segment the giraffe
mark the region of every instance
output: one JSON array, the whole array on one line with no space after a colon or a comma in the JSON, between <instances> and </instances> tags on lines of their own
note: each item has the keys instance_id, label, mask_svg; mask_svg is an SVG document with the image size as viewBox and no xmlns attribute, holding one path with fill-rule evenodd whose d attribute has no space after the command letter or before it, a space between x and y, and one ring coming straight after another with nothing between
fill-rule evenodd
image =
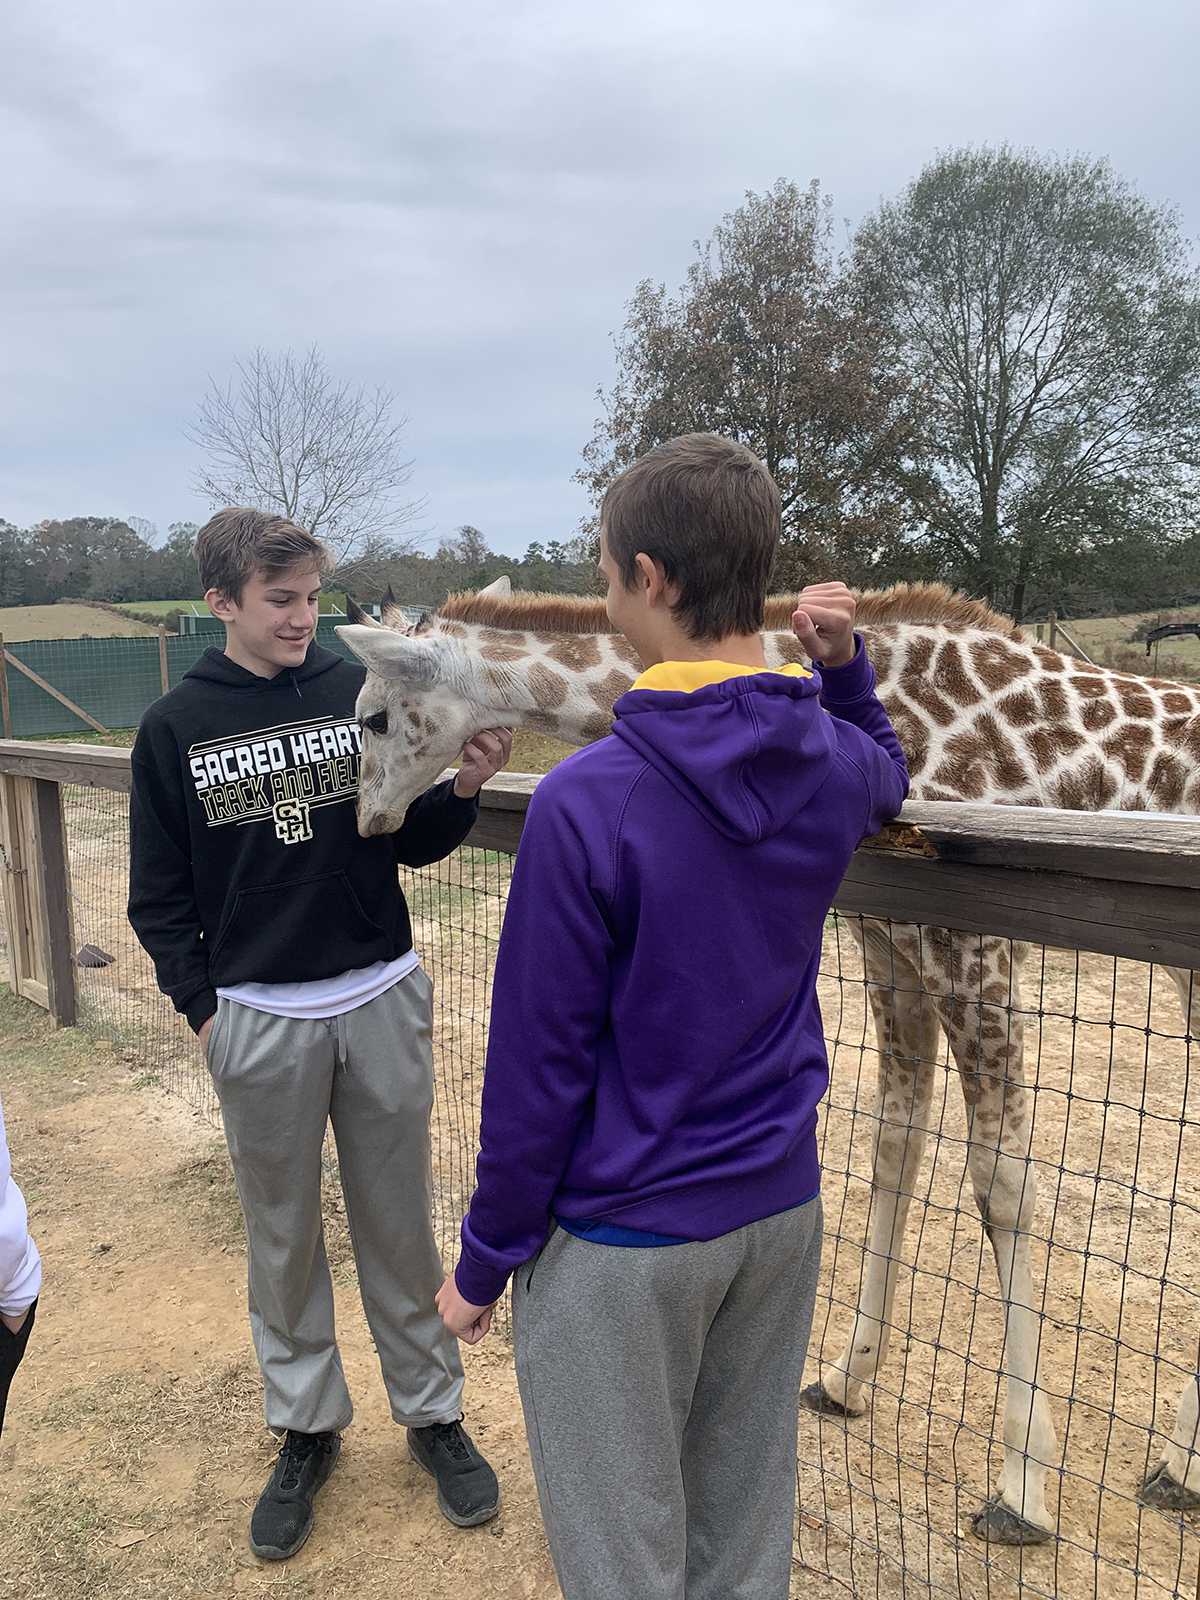
<instances>
[{"instance_id":1,"label":"giraffe","mask_svg":"<svg viewBox=\"0 0 1200 1600\"><path fill-rule=\"evenodd\" d=\"M995 1261L1005 1317L1003 1464L998 1487L973 1516L973 1532L1001 1544L1037 1543L1055 1536L1045 1497L1047 1473L1059 1463L1055 1429L1039 1378L1040 1333L1028 1242L1038 1195L1031 1155L1032 1103L1024 1068L1020 984L1024 948L998 938L863 920L854 933L861 944L879 1050L879 1081L867 1257L852 1328L844 1348L803 1395L811 1410L844 1417L858 1414L887 1354L901 1245L926 1137L940 1030L957 1066L967 1114L967 1162L975 1199ZM879 690L909 760L914 799L1200 814L1200 689L1103 670L1028 641L1010 620L939 585L900 585L858 596L858 624L876 668ZM640 670L634 651L608 624L602 601L513 594L503 578L480 593L452 596L435 616L413 630L392 607L377 625L356 608L339 634L369 670L357 709L364 731L359 803L359 828L366 833L397 827L408 805L453 759L467 737L486 726L521 726L579 745L604 736L611 726L612 706ZM1200 1509L1200 1375L1185 1385L1166 1456L1140 1487L1145 1502L1167 1509ZM790 625L793 601L768 600L763 643L769 667L804 658ZM1190 972L1174 972L1191 1040L1200 1039L1200 981Z\"/></svg>"}]
</instances>

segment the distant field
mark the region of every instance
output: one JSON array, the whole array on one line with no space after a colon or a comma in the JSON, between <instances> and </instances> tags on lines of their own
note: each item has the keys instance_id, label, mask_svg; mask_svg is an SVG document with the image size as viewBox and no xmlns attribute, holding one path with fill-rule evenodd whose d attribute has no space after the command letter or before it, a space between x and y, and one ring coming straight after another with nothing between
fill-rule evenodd
<instances>
[{"instance_id":1,"label":"distant field","mask_svg":"<svg viewBox=\"0 0 1200 1600\"><path fill-rule=\"evenodd\" d=\"M1139 623L1146 620L1154 622L1170 620L1177 614L1172 612L1154 611L1099 618L1066 620L1064 624L1081 647L1103 664L1106 649L1125 649L1135 651L1138 657L1138 670L1152 673L1155 669L1154 646L1148 659L1143 642L1129 643L1130 637ZM1200 681L1200 638L1185 637L1165 640L1159 644L1159 670L1164 677L1174 675ZM1200 620L1200 608L1182 608L1178 614L1181 620Z\"/></svg>"},{"instance_id":2,"label":"distant field","mask_svg":"<svg viewBox=\"0 0 1200 1600\"><path fill-rule=\"evenodd\" d=\"M143 612L163 616L175 610L191 611L193 607L202 614L207 614L207 607L202 599L147 600L124 603L116 602L121 610L129 612Z\"/></svg>"},{"instance_id":3,"label":"distant field","mask_svg":"<svg viewBox=\"0 0 1200 1600\"><path fill-rule=\"evenodd\" d=\"M17 607L0 609L0 633L9 644L33 640L152 635L155 631L153 626L100 609L84 605L61 603L50 605Z\"/></svg>"}]
</instances>

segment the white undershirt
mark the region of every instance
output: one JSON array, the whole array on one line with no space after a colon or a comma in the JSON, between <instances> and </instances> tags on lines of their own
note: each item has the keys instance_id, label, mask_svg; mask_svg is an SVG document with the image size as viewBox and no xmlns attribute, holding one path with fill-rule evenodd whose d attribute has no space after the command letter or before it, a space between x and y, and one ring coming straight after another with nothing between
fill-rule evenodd
<instances>
[{"instance_id":1,"label":"white undershirt","mask_svg":"<svg viewBox=\"0 0 1200 1600\"><path fill-rule=\"evenodd\" d=\"M215 990L219 997L247 1007L281 1017L320 1020L344 1014L374 1000L412 972L420 964L415 949L394 961L382 961L321 980L283 984L250 983Z\"/></svg>"}]
</instances>

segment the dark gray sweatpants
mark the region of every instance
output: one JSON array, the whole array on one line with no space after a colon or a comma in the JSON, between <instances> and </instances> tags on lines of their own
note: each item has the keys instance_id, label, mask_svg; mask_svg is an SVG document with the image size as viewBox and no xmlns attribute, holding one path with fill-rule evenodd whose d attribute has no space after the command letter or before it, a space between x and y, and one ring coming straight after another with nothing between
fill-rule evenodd
<instances>
[{"instance_id":1,"label":"dark gray sweatpants","mask_svg":"<svg viewBox=\"0 0 1200 1600\"><path fill-rule=\"evenodd\" d=\"M585 1241L556 1228L540 1254L517 1271L513 1291L516 1367L543 1518L564 1600L787 1600L792 1555L799 1390L814 1307L822 1237L820 1198L712 1241L659 1248L622 1248Z\"/></svg>"},{"instance_id":2,"label":"dark gray sweatpants","mask_svg":"<svg viewBox=\"0 0 1200 1600\"><path fill-rule=\"evenodd\" d=\"M271 1428L315 1432L341 1429L351 1421L352 1407L335 1338L333 1294L323 1237L321 1206L321 1153L327 1122L332 1122L361 1295L396 1422L418 1427L460 1416L463 1374L456 1340L446 1331L433 1301L443 1276L431 1222L429 1124L433 1097L432 984L419 967L378 998L342 1016L319 1021L280 1018L222 999L207 1049L247 1231L250 1325L264 1380L266 1421Z\"/></svg>"}]
</instances>

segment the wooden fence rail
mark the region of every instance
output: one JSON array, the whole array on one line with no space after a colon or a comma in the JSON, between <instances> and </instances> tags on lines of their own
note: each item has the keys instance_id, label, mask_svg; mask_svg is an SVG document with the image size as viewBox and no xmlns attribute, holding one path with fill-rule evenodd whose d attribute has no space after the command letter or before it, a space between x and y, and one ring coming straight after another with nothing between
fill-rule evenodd
<instances>
[{"instance_id":1,"label":"wooden fence rail","mask_svg":"<svg viewBox=\"0 0 1200 1600\"><path fill-rule=\"evenodd\" d=\"M858 850L834 901L840 911L1200 970L1200 819L1152 814L1085 813L1025 808L909 802L897 824ZM75 1021L74 942L70 918L69 841L62 820L61 788L85 785L125 793L131 788L130 751L113 747L0 740L5 899L14 986L46 1006L63 1025ZM467 844L511 853L516 850L537 776L504 773L483 790L480 816Z\"/></svg>"}]
</instances>

